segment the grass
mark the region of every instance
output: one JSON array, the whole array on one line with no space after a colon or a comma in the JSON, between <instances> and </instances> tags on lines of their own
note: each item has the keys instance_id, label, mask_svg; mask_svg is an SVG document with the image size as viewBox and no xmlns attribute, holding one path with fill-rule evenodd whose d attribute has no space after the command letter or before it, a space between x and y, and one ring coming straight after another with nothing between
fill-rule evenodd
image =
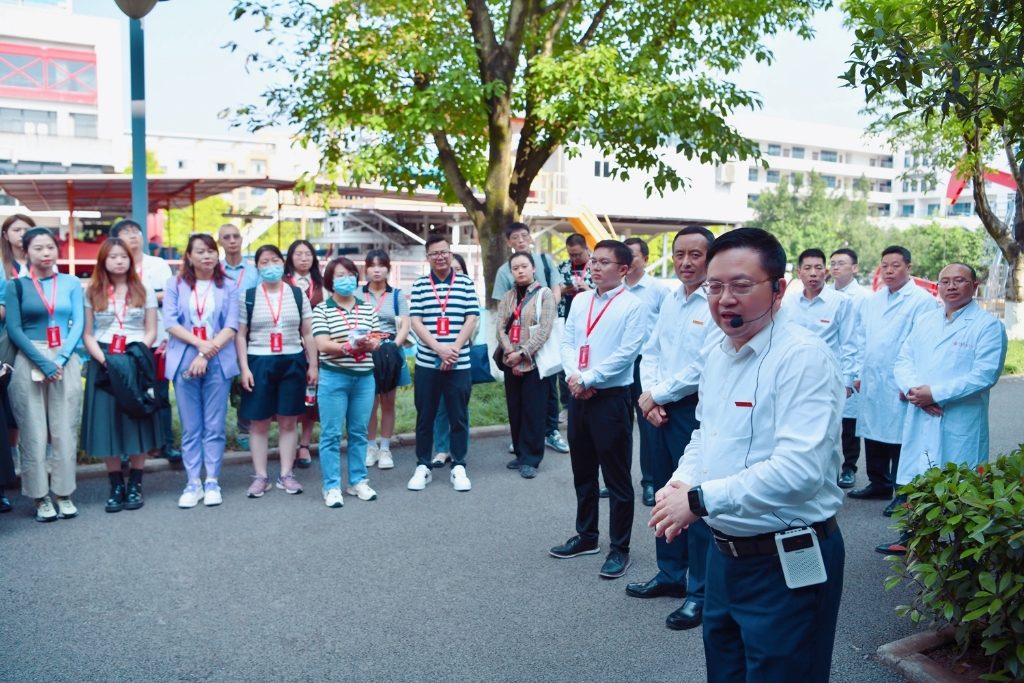
<instances>
[{"instance_id":1,"label":"grass","mask_svg":"<svg viewBox=\"0 0 1024 683\"><path fill-rule=\"evenodd\" d=\"M1004 375L1019 374L1024 373L1024 340L1010 340L1009 343L1003 373Z\"/></svg>"}]
</instances>

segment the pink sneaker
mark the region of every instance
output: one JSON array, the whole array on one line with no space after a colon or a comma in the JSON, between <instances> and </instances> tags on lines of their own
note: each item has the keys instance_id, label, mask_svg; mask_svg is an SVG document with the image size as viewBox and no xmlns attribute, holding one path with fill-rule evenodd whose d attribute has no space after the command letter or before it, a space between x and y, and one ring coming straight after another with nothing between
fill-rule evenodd
<instances>
[{"instance_id":1,"label":"pink sneaker","mask_svg":"<svg viewBox=\"0 0 1024 683\"><path fill-rule=\"evenodd\" d=\"M257 475L253 475L253 482L247 492L247 496L251 498L257 498L261 497L268 491L272 490L272 486L269 481L268 477L256 474Z\"/></svg>"},{"instance_id":2,"label":"pink sneaker","mask_svg":"<svg viewBox=\"0 0 1024 683\"><path fill-rule=\"evenodd\" d=\"M299 494L303 492L302 486L298 483L293 474L290 472L279 477L276 484L277 488L285 490L288 494Z\"/></svg>"}]
</instances>

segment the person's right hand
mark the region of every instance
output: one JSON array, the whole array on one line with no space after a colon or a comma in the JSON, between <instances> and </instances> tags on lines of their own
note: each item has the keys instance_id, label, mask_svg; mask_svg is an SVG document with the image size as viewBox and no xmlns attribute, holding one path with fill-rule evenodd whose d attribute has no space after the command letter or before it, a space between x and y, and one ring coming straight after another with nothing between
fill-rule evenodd
<instances>
[{"instance_id":1,"label":"person's right hand","mask_svg":"<svg viewBox=\"0 0 1024 683\"><path fill-rule=\"evenodd\" d=\"M201 356L197 356L191 363L189 367L189 373L194 377L201 377L205 375L207 370L208 364L207 360Z\"/></svg>"},{"instance_id":2,"label":"person's right hand","mask_svg":"<svg viewBox=\"0 0 1024 683\"><path fill-rule=\"evenodd\" d=\"M242 388L247 391L252 391L255 383L253 374L249 369L241 370L240 383Z\"/></svg>"},{"instance_id":3,"label":"person's right hand","mask_svg":"<svg viewBox=\"0 0 1024 683\"><path fill-rule=\"evenodd\" d=\"M853 383L853 388L856 392L860 393L861 391L861 381L856 379Z\"/></svg>"},{"instance_id":4,"label":"person's right hand","mask_svg":"<svg viewBox=\"0 0 1024 683\"><path fill-rule=\"evenodd\" d=\"M646 419L655 427L659 427L667 423L667 414L663 407L657 405L645 415Z\"/></svg>"},{"instance_id":5,"label":"person's right hand","mask_svg":"<svg viewBox=\"0 0 1024 683\"><path fill-rule=\"evenodd\" d=\"M941 417L943 414L943 408L937 404L934 403L920 408L926 412L926 413L934 417Z\"/></svg>"},{"instance_id":6,"label":"person's right hand","mask_svg":"<svg viewBox=\"0 0 1024 683\"><path fill-rule=\"evenodd\" d=\"M439 345L436 351L439 357L442 361L442 363L446 363L453 365L457 363L459 355L459 352L449 345Z\"/></svg>"},{"instance_id":7,"label":"person's right hand","mask_svg":"<svg viewBox=\"0 0 1024 683\"><path fill-rule=\"evenodd\" d=\"M197 350L208 358L211 358L219 352L219 348L212 341L208 340L209 341L201 341L196 346Z\"/></svg>"},{"instance_id":8,"label":"person's right hand","mask_svg":"<svg viewBox=\"0 0 1024 683\"><path fill-rule=\"evenodd\" d=\"M649 412L657 405L652 396L652 392L649 390L643 392L638 399L638 404L642 413L646 415Z\"/></svg>"},{"instance_id":9,"label":"person's right hand","mask_svg":"<svg viewBox=\"0 0 1024 683\"><path fill-rule=\"evenodd\" d=\"M655 499L656 503L659 502L672 493L677 488L681 487L682 482L677 480L670 480L667 484L655 493Z\"/></svg>"}]
</instances>

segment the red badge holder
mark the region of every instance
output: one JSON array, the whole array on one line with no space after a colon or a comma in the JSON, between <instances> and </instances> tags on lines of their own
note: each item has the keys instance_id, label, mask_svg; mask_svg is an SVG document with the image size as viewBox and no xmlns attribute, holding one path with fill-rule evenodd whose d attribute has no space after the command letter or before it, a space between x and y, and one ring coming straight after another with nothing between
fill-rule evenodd
<instances>
[{"instance_id":1,"label":"red badge holder","mask_svg":"<svg viewBox=\"0 0 1024 683\"><path fill-rule=\"evenodd\" d=\"M283 334L279 332L272 332L270 335L270 348L273 353L281 353L283 350Z\"/></svg>"},{"instance_id":2,"label":"red badge holder","mask_svg":"<svg viewBox=\"0 0 1024 683\"><path fill-rule=\"evenodd\" d=\"M579 352L579 356L578 369L583 370L588 368L589 364L589 345L585 345L580 347Z\"/></svg>"},{"instance_id":3,"label":"red badge holder","mask_svg":"<svg viewBox=\"0 0 1024 683\"><path fill-rule=\"evenodd\" d=\"M193 326L192 330L194 335L203 341L207 341L207 328L204 326Z\"/></svg>"},{"instance_id":4,"label":"red badge holder","mask_svg":"<svg viewBox=\"0 0 1024 683\"><path fill-rule=\"evenodd\" d=\"M124 354L126 351L126 336L122 335L117 335L113 335L111 343L109 344L108 351L111 354Z\"/></svg>"},{"instance_id":5,"label":"red badge holder","mask_svg":"<svg viewBox=\"0 0 1024 683\"><path fill-rule=\"evenodd\" d=\"M439 336L448 336L450 333L450 319L446 317L439 317L437 320L437 332Z\"/></svg>"},{"instance_id":6,"label":"red badge holder","mask_svg":"<svg viewBox=\"0 0 1024 683\"><path fill-rule=\"evenodd\" d=\"M509 338L512 343L519 343L521 339L521 326L518 322L514 322L510 328L509 333Z\"/></svg>"},{"instance_id":7,"label":"red badge holder","mask_svg":"<svg viewBox=\"0 0 1024 683\"><path fill-rule=\"evenodd\" d=\"M47 341L49 348L57 348L61 347L61 334L59 326L50 326L46 328Z\"/></svg>"}]
</instances>

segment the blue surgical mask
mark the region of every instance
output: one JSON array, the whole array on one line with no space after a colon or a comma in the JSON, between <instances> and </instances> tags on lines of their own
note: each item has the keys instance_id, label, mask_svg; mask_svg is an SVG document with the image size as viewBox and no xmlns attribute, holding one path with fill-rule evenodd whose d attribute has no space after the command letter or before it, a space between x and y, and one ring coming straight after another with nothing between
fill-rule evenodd
<instances>
[{"instance_id":1,"label":"blue surgical mask","mask_svg":"<svg viewBox=\"0 0 1024 683\"><path fill-rule=\"evenodd\" d=\"M284 275L284 267L280 265L271 265L259 269L260 276L265 282L275 283L281 280Z\"/></svg>"},{"instance_id":2,"label":"blue surgical mask","mask_svg":"<svg viewBox=\"0 0 1024 683\"><path fill-rule=\"evenodd\" d=\"M356 290L358 285L357 280L354 276L346 276L334 280L333 286L336 293L342 296L348 296L353 294Z\"/></svg>"}]
</instances>

